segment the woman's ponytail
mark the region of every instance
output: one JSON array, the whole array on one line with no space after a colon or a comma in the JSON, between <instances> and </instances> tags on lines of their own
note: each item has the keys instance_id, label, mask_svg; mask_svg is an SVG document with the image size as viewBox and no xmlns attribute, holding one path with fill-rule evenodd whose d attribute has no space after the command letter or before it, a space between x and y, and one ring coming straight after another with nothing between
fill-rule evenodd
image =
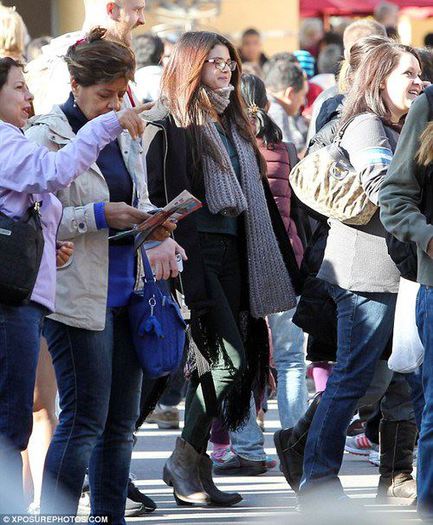
<instances>
[{"instance_id":1,"label":"woman's ponytail","mask_svg":"<svg viewBox=\"0 0 433 525\"><path fill-rule=\"evenodd\" d=\"M265 85L259 77L251 74L244 74L241 78L241 91L246 107L250 121L255 128L256 137L262 139L266 147L270 149L275 145L282 141L282 131L267 113L266 109L269 103L267 97Z\"/></svg>"}]
</instances>

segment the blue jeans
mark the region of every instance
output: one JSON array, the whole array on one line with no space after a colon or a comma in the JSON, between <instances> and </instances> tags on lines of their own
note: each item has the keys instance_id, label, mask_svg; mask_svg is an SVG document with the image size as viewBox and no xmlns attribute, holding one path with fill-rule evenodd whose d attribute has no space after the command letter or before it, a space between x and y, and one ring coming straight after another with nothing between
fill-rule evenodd
<instances>
[{"instance_id":1,"label":"blue jeans","mask_svg":"<svg viewBox=\"0 0 433 525\"><path fill-rule=\"evenodd\" d=\"M46 308L32 301L30 304L21 306L8 306L0 303L0 513L12 513L25 512L22 485L22 465L20 452L26 449L32 431L33 415L33 398L43 319L47 312Z\"/></svg>"},{"instance_id":2,"label":"blue jeans","mask_svg":"<svg viewBox=\"0 0 433 525\"><path fill-rule=\"evenodd\" d=\"M422 518L433 520L433 463L432 459L433 455L433 288L422 285L419 290L417 299L416 312L417 323L419 334L425 350L425 355L422 370L422 379L424 392L425 402L422 419L418 449L417 489L418 497L418 511Z\"/></svg>"},{"instance_id":3,"label":"blue jeans","mask_svg":"<svg viewBox=\"0 0 433 525\"><path fill-rule=\"evenodd\" d=\"M249 418L245 426L238 430L230 433L230 437L233 450L238 455L246 459L254 461L265 461L266 457L264 449L264 435L257 423L256 414L256 405L253 393L251 396Z\"/></svg>"},{"instance_id":4,"label":"blue jeans","mask_svg":"<svg viewBox=\"0 0 433 525\"><path fill-rule=\"evenodd\" d=\"M93 515L108 515L111 519L110 523L124 523L124 514L135 424L138 416L142 374L131 339L126 308L108 308L105 329L99 332L76 328L48 319L44 331L53 360L58 385L61 411L57 428L47 454L45 463L41 502L41 512L51 514L76 514L86 469L88 468L91 493L91 507Z\"/></svg>"},{"instance_id":5,"label":"blue jeans","mask_svg":"<svg viewBox=\"0 0 433 525\"><path fill-rule=\"evenodd\" d=\"M347 291L335 285L329 285L330 293L337 306L337 331L338 337L337 362L330 377L324 394L315 414L308 436L304 459L304 475L301 484L301 494L306 495L312 488L335 488L338 494L343 492L338 476L343 457L347 429L357 405L358 400L365 394L372 380L377 363L392 333L396 299L396 294L386 293L364 293Z\"/></svg>"},{"instance_id":6,"label":"blue jeans","mask_svg":"<svg viewBox=\"0 0 433 525\"><path fill-rule=\"evenodd\" d=\"M304 349L304 335L302 330L291 321L297 308L288 311L267 316L272 335L273 358L277 372L277 393L279 416L282 428L292 428L305 412L308 406L308 395L305 376L306 372Z\"/></svg>"},{"instance_id":7,"label":"blue jeans","mask_svg":"<svg viewBox=\"0 0 433 525\"><path fill-rule=\"evenodd\" d=\"M423 375L423 369L422 364L418 369L411 373L405 375L406 380L410 386L411 390L411 396L413 404L416 422L419 430L421 429L422 419L422 415L424 408L425 402L422 377Z\"/></svg>"}]
</instances>

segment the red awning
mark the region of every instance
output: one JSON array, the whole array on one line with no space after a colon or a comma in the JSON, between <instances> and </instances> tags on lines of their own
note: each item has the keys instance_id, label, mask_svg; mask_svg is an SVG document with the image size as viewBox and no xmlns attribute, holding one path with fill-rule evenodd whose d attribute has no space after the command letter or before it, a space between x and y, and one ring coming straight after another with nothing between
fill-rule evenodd
<instances>
[{"instance_id":1,"label":"red awning","mask_svg":"<svg viewBox=\"0 0 433 525\"><path fill-rule=\"evenodd\" d=\"M367 15L372 13L374 9L380 2L380 0L300 0L300 13L302 18L311 17L320 17L325 15L332 16L336 16ZM413 8L420 8L419 13L424 17L429 16L433 16L433 9L432 0L393 0L393 3L398 4L403 11L410 10L411 14L416 13Z\"/></svg>"}]
</instances>

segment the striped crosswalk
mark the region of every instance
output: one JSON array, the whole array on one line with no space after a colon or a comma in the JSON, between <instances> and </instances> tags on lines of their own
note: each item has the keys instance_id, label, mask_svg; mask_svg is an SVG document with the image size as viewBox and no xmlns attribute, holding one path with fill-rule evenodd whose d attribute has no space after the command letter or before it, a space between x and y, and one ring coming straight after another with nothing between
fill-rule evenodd
<instances>
[{"instance_id":1,"label":"striped crosswalk","mask_svg":"<svg viewBox=\"0 0 433 525\"><path fill-rule=\"evenodd\" d=\"M159 430L156 424L144 424L137 435L138 442L133 453L132 470L137 477L137 487L156 501L158 508L156 512L143 518L129 518L127 522L167 524L210 525L239 523L250 524L267 524L276 525L289 523L295 525L313 522L300 516L296 509L296 499L277 467L263 475L255 477L227 476L214 478L222 490L241 492L244 500L233 508L199 507L178 507L174 501L171 489L162 482L162 469L174 446L176 437L180 435L180 430ZM368 522L377 525L393 525L401 521L405 524L420 523L413 508L379 505L375 504L376 489L378 478L378 469L371 465L364 459L346 454L342 471L341 479L347 493L351 497L368 511L369 518ZM276 455L272 438L273 432L279 428L279 423L276 402L270 401L265 426L265 445L267 454ZM322 516L318 516L314 525L333 524L329 519L321 521ZM346 518L344 525L359 525L358 516L353 516L352 522L348 524Z\"/></svg>"}]
</instances>

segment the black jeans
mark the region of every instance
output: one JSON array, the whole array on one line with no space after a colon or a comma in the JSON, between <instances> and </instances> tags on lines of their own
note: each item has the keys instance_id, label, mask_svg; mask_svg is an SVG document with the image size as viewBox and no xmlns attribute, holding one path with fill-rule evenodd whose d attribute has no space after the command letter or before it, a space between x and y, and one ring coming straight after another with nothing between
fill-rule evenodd
<instances>
[{"instance_id":1,"label":"black jeans","mask_svg":"<svg viewBox=\"0 0 433 525\"><path fill-rule=\"evenodd\" d=\"M228 392L245 365L245 353L239 329L239 314L242 288L241 269L238 238L234 236L218 234L201 234L201 248L205 264L206 284L210 296L214 303L210 313L210 320L211 328L222 341L219 351L217 360L212 367L212 374L218 402L222 400ZM206 450L212 419L206 412L205 404L201 387L195 377L190 382L186 398L185 419L185 424L182 437L200 453Z\"/></svg>"}]
</instances>

